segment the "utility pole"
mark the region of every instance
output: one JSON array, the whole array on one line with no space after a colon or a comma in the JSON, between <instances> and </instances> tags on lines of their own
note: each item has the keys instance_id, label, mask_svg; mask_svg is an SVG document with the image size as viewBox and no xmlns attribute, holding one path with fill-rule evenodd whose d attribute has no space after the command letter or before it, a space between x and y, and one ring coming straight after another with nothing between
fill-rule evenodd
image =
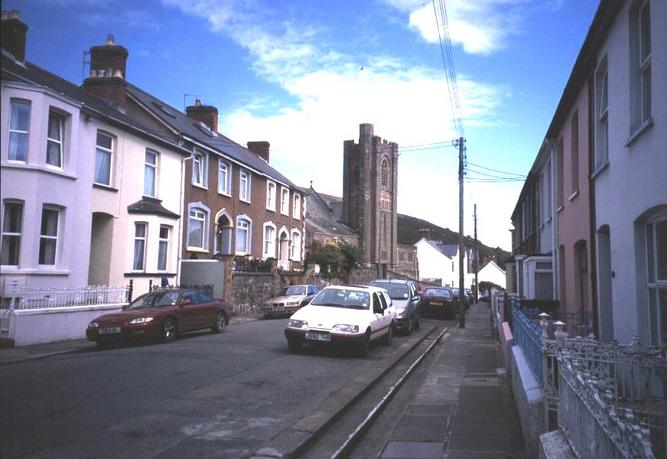
<instances>
[{"instance_id":1,"label":"utility pole","mask_svg":"<svg viewBox=\"0 0 667 459\"><path fill-rule=\"evenodd\" d=\"M477 227L477 219L476 204L474 204L474 240L475 248L474 246L475 251L474 256L473 265L475 277L475 287L473 293L474 298L477 303L479 295L478 270L479 266L478 265L478 257L479 255L478 250Z\"/></svg>"},{"instance_id":2,"label":"utility pole","mask_svg":"<svg viewBox=\"0 0 667 459\"><path fill-rule=\"evenodd\" d=\"M459 277L458 306L458 324L459 328L465 328L465 305L464 282L464 198L463 191L464 169L464 163L465 141L463 137L458 138L459 158L459 171L458 175L459 181L459 246L458 250L459 258Z\"/></svg>"}]
</instances>

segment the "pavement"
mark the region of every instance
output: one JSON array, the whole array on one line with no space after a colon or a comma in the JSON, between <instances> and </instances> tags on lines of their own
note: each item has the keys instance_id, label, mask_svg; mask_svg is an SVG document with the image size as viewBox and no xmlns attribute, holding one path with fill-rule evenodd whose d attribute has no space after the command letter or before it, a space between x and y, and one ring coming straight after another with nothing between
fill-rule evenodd
<instances>
[{"instance_id":1,"label":"pavement","mask_svg":"<svg viewBox=\"0 0 667 459\"><path fill-rule=\"evenodd\" d=\"M505 375L500 344L494 339L491 329L489 303L479 303L471 306L466 313L465 328L451 327L451 334L444 339L444 344L428 367L424 382L401 416L381 454L380 459L524 459L522 434L509 382ZM84 351L96 345L83 339L5 349L0 349L0 366L62 354ZM231 324L258 319L256 316L238 316L232 318Z\"/></svg>"},{"instance_id":2,"label":"pavement","mask_svg":"<svg viewBox=\"0 0 667 459\"><path fill-rule=\"evenodd\" d=\"M523 443L518 416L508 379L505 377L500 344L494 340L490 324L490 312L488 303L476 303L468 309L465 319L465 328L451 327L452 334L445 339L441 350L430 365L424 382L407 408L403 413L381 455L380 459L434 459L438 458L455 459L524 459Z\"/></svg>"},{"instance_id":3,"label":"pavement","mask_svg":"<svg viewBox=\"0 0 667 459\"><path fill-rule=\"evenodd\" d=\"M84 351L94 349L97 345L84 338L82 339L77 339L25 346L18 347L0 348L0 366L40 359L52 356ZM261 319L261 315L255 314L235 316L230 318L230 325Z\"/></svg>"}]
</instances>

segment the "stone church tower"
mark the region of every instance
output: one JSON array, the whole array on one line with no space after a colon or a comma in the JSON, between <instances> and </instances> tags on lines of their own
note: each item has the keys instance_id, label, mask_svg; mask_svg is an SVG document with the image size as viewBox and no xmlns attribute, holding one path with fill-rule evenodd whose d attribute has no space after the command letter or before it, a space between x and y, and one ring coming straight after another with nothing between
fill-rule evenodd
<instances>
[{"instance_id":1,"label":"stone church tower","mask_svg":"<svg viewBox=\"0 0 667 459\"><path fill-rule=\"evenodd\" d=\"M373 135L373 124L361 124L358 145L352 139L344 142L343 198L342 209L342 221L358 233L364 263L377 266L379 275L384 275L387 269L396 264L397 226L397 181L398 145Z\"/></svg>"}]
</instances>

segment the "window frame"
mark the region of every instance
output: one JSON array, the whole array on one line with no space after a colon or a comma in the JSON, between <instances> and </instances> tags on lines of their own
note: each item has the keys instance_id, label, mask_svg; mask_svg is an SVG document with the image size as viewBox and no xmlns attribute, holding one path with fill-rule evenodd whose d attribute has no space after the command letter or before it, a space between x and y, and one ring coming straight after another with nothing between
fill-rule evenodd
<instances>
[{"instance_id":1,"label":"window frame","mask_svg":"<svg viewBox=\"0 0 667 459\"><path fill-rule=\"evenodd\" d=\"M144 174L144 185L143 196L145 196L153 198L157 198L158 194L157 189L158 182L159 160L159 153L151 149L147 148L145 151ZM152 194L147 194L146 186L147 172L152 168ZM149 154L153 156L155 160L154 164L150 164L148 161Z\"/></svg>"},{"instance_id":2,"label":"window frame","mask_svg":"<svg viewBox=\"0 0 667 459\"><path fill-rule=\"evenodd\" d=\"M192 154L192 164L191 185L203 188L207 188L208 157L207 153L199 149L195 149ZM197 169L199 172L199 181L195 181L195 172ZM195 168L195 163L197 163L197 168Z\"/></svg>"},{"instance_id":3,"label":"window frame","mask_svg":"<svg viewBox=\"0 0 667 459\"><path fill-rule=\"evenodd\" d=\"M60 240L59 230L61 226L62 212L62 208L46 204L42 206L42 211L40 221L40 228L38 250L38 266L45 267L56 266L58 263ZM47 234L43 234L45 212L54 212L56 217L55 231L55 235ZM43 240L49 241L53 241L53 262L51 263L45 262L45 258L47 254L43 252L42 247Z\"/></svg>"},{"instance_id":4,"label":"window frame","mask_svg":"<svg viewBox=\"0 0 667 459\"><path fill-rule=\"evenodd\" d=\"M222 159L218 159L218 193L227 196L231 196L232 190L232 167L231 163ZM223 171L222 171L224 165L225 169L225 175L224 180L222 177Z\"/></svg>"},{"instance_id":5,"label":"window frame","mask_svg":"<svg viewBox=\"0 0 667 459\"><path fill-rule=\"evenodd\" d=\"M148 237L148 223L144 221L136 221L134 224L133 247L132 268L132 272L145 272L146 270L147 247ZM137 242L142 242L140 262L141 260L141 266L137 267ZM138 235L137 233L139 228L143 228L143 235Z\"/></svg>"},{"instance_id":6,"label":"window frame","mask_svg":"<svg viewBox=\"0 0 667 459\"><path fill-rule=\"evenodd\" d=\"M32 103L29 99L15 98L10 98L10 110L8 136L8 148L7 155L8 161L18 163L28 163L30 151L30 133L32 109ZM27 126L27 130L17 129L12 128L13 110L14 104L20 104L28 107ZM19 135L24 135L26 139L25 143L26 147L24 159L12 158L11 155L11 142L12 134Z\"/></svg>"},{"instance_id":7,"label":"window frame","mask_svg":"<svg viewBox=\"0 0 667 459\"><path fill-rule=\"evenodd\" d=\"M292 208L292 217L298 220L300 220L301 214L301 195L295 192L293 194L292 201L293 199Z\"/></svg>"},{"instance_id":8,"label":"window frame","mask_svg":"<svg viewBox=\"0 0 667 459\"><path fill-rule=\"evenodd\" d=\"M93 180L94 184L111 187L114 181L114 176L113 172L114 168L114 149L116 141L116 137L106 131L101 130L97 130L96 137L95 152L96 150L95 163L95 167ZM108 180L108 184L97 180L98 166L98 153L103 153L109 155ZM108 148L99 144L99 136L101 135L107 137L111 140L111 147Z\"/></svg>"},{"instance_id":9,"label":"window frame","mask_svg":"<svg viewBox=\"0 0 667 459\"><path fill-rule=\"evenodd\" d=\"M293 261L301 261L301 232L297 229L293 229L290 234L290 238L291 238L289 259ZM294 255L296 250L296 256Z\"/></svg>"},{"instance_id":10,"label":"window frame","mask_svg":"<svg viewBox=\"0 0 667 459\"><path fill-rule=\"evenodd\" d=\"M52 167L58 169L64 169L64 153L65 141L64 137L65 131L65 123L66 119L64 115L52 109L49 111L47 125L47 145L45 163L47 167ZM54 144L58 146L58 164L53 164L49 162L49 144ZM59 139L50 138L51 119L54 118L58 120L58 131Z\"/></svg>"},{"instance_id":11,"label":"window frame","mask_svg":"<svg viewBox=\"0 0 667 459\"><path fill-rule=\"evenodd\" d=\"M289 216L290 191L288 187L281 186L281 192L280 213L283 215Z\"/></svg>"},{"instance_id":12,"label":"window frame","mask_svg":"<svg viewBox=\"0 0 667 459\"><path fill-rule=\"evenodd\" d=\"M201 202L188 203L188 214L186 240L186 250L191 251L208 252L208 244L210 213L210 209ZM190 231L192 219L202 222L202 239L201 246L193 245L191 243L191 233ZM200 211L203 215L203 218L200 218L196 215L194 216L190 213Z\"/></svg>"},{"instance_id":13,"label":"window frame","mask_svg":"<svg viewBox=\"0 0 667 459\"><path fill-rule=\"evenodd\" d=\"M660 291L667 291L667 276L664 278L660 278L659 263L659 258L657 234L657 224L667 224L667 215L663 212L647 222L643 227L645 237L646 269L646 280L648 315L648 336L650 344L656 346L667 344L667 334L661 335L664 331L660 329L667 328L667 317L663 317L663 314L667 314L667 304L661 311L660 306Z\"/></svg>"},{"instance_id":14,"label":"window frame","mask_svg":"<svg viewBox=\"0 0 667 459\"><path fill-rule=\"evenodd\" d=\"M266 222L263 226L263 230L262 234L263 238L262 249L262 259L272 258L276 258L277 226L271 222ZM267 230L272 230L272 236L267 240Z\"/></svg>"},{"instance_id":15,"label":"window frame","mask_svg":"<svg viewBox=\"0 0 667 459\"><path fill-rule=\"evenodd\" d=\"M240 169L239 174L239 199L247 203L251 203L251 176L250 172L244 169ZM244 183L244 177L245 179L245 186Z\"/></svg>"},{"instance_id":16,"label":"window frame","mask_svg":"<svg viewBox=\"0 0 667 459\"><path fill-rule=\"evenodd\" d=\"M595 72L595 143L594 156L595 170L594 175L600 171L608 164L609 158L609 126L608 113L609 115L608 63L606 54L601 60Z\"/></svg>"},{"instance_id":17,"label":"window frame","mask_svg":"<svg viewBox=\"0 0 667 459\"><path fill-rule=\"evenodd\" d=\"M18 200L10 199L6 199L2 201L3 206L2 211L2 220L0 228L0 254L5 242L5 238L18 238L17 260L15 264L5 264L1 262L5 260L0 259L1 266L6 267L13 267L17 268L20 266L21 258L21 244L23 236L23 222L25 202ZM19 205L18 222L18 232L5 231L5 226L8 220L7 209L7 204L12 205Z\"/></svg>"},{"instance_id":18,"label":"window frame","mask_svg":"<svg viewBox=\"0 0 667 459\"><path fill-rule=\"evenodd\" d=\"M234 253L237 255L250 255L252 252L252 220L248 215L243 214L236 217L234 248ZM246 231L245 245L244 250L239 250L238 242L239 240L239 231ZM245 227L242 224L247 223Z\"/></svg>"},{"instance_id":19,"label":"window frame","mask_svg":"<svg viewBox=\"0 0 667 459\"><path fill-rule=\"evenodd\" d=\"M652 56L650 0L635 0L629 11L629 37L630 59L629 65L630 73L630 124L629 128L630 136L628 143L632 142L644 129L652 124L652 103L651 99L652 93Z\"/></svg>"},{"instance_id":20,"label":"window frame","mask_svg":"<svg viewBox=\"0 0 667 459\"><path fill-rule=\"evenodd\" d=\"M266 185L266 209L275 212L276 208L276 200L277 188L276 183L270 180L267 180Z\"/></svg>"},{"instance_id":21,"label":"window frame","mask_svg":"<svg viewBox=\"0 0 667 459\"><path fill-rule=\"evenodd\" d=\"M579 138L579 114L578 110L575 110L571 118L571 150L570 155L571 165L571 195L574 196L579 190Z\"/></svg>"},{"instance_id":22,"label":"window frame","mask_svg":"<svg viewBox=\"0 0 667 459\"><path fill-rule=\"evenodd\" d=\"M156 268L158 272L164 272L168 271L169 263L169 248L172 231L172 227L169 225L163 225L163 224L159 226L158 239L158 247ZM161 250L163 246L165 246L164 253L164 258L165 259L161 260ZM166 237L162 237L162 231L164 230L168 231ZM161 267L161 261L165 262L164 263L164 267Z\"/></svg>"}]
</instances>

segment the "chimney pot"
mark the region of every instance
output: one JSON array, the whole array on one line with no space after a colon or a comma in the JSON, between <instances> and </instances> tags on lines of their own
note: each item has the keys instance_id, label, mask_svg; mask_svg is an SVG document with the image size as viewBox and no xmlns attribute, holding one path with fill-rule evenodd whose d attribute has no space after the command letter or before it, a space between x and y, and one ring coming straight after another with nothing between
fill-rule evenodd
<instances>
[{"instance_id":1,"label":"chimney pot","mask_svg":"<svg viewBox=\"0 0 667 459\"><path fill-rule=\"evenodd\" d=\"M1 33L0 40L2 48L12 54L17 61L24 62L25 60L26 36L28 28L26 24L21 21L19 12L15 10L10 11L2 11L1 16Z\"/></svg>"},{"instance_id":2,"label":"chimney pot","mask_svg":"<svg viewBox=\"0 0 667 459\"><path fill-rule=\"evenodd\" d=\"M116 45L112 34L108 34L105 44L98 46L94 46L90 48L90 77L84 81L83 87L87 92L104 100L111 105L123 112L127 106L126 91L126 83L125 78L128 53L127 49L122 46Z\"/></svg>"},{"instance_id":3,"label":"chimney pot","mask_svg":"<svg viewBox=\"0 0 667 459\"><path fill-rule=\"evenodd\" d=\"M201 122L208 126L212 131L217 132L218 128L218 111L216 107L202 104L200 99L196 99L195 104L187 107L186 110L186 114L191 120Z\"/></svg>"},{"instance_id":4,"label":"chimney pot","mask_svg":"<svg viewBox=\"0 0 667 459\"><path fill-rule=\"evenodd\" d=\"M248 151L249 150L257 155L268 163L270 159L270 143L267 141L248 141L247 144Z\"/></svg>"}]
</instances>

